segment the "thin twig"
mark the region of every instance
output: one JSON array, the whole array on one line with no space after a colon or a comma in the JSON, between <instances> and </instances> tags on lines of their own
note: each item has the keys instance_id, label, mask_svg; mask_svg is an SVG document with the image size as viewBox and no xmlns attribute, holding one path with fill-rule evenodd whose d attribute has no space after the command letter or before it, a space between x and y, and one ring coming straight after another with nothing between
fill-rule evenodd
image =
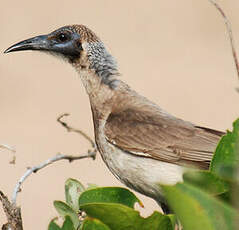
<instances>
[{"instance_id":1,"label":"thin twig","mask_svg":"<svg viewBox=\"0 0 239 230\"><path fill-rule=\"evenodd\" d=\"M220 7L216 1L217 0L209 0L217 9L219 11L223 18L227 29L230 40L232 52L236 68L238 77L239 80L239 66L237 54L235 46L235 44L232 31L231 26L231 24L221 7Z\"/></svg>"},{"instance_id":2,"label":"thin twig","mask_svg":"<svg viewBox=\"0 0 239 230\"><path fill-rule=\"evenodd\" d=\"M21 187L23 183L32 173L36 173L38 171L55 162L62 160L67 160L70 162L86 158L90 158L95 159L97 151L97 148L95 142L86 134L82 131L74 128L70 126L65 122L64 123L61 119L66 116L70 115L66 113L62 115L60 115L57 119L57 120L62 126L66 128L68 132L75 132L81 135L88 140L93 148L93 150L88 150L88 154L85 155L75 156L61 154L57 154L57 155L36 166L27 169L27 170L21 178L20 178L15 187L12 196L12 205L16 205L17 196L20 191L21 191Z\"/></svg>"},{"instance_id":3,"label":"thin twig","mask_svg":"<svg viewBox=\"0 0 239 230\"><path fill-rule=\"evenodd\" d=\"M16 149L8 145L4 144L0 144L0 149L6 149L10 151L12 154L13 152L13 157L11 161L8 163L12 164L15 164L16 158L15 153L16 155Z\"/></svg>"},{"instance_id":4,"label":"thin twig","mask_svg":"<svg viewBox=\"0 0 239 230\"><path fill-rule=\"evenodd\" d=\"M97 151L95 148L93 151L89 151L88 154L84 155L76 156L72 156L68 155L58 154L55 156L36 166L29 168L19 180L16 185L13 192L12 197L12 204L16 205L17 194L21 191L21 186L24 181L33 173L35 173L40 170L53 163L62 160L67 160L70 162L86 158L90 158L95 159L95 156Z\"/></svg>"},{"instance_id":5,"label":"thin twig","mask_svg":"<svg viewBox=\"0 0 239 230\"><path fill-rule=\"evenodd\" d=\"M5 149L6 149L12 152L16 152L16 150L12 147L8 145L4 144L0 144L0 148Z\"/></svg>"},{"instance_id":6,"label":"thin twig","mask_svg":"<svg viewBox=\"0 0 239 230\"><path fill-rule=\"evenodd\" d=\"M62 118L71 115L67 113L65 113L61 115L57 118L57 120L62 126L66 128L68 132L75 132L81 135L89 141L93 148L96 148L95 142L85 133L82 131L78 129L76 129L68 125L66 122L62 121Z\"/></svg>"}]
</instances>

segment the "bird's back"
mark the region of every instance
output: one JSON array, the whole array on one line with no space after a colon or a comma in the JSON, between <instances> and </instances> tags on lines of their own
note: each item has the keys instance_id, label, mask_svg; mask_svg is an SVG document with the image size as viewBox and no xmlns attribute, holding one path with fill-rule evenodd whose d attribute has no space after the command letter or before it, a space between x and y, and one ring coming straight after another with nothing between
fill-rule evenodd
<instances>
[{"instance_id":1,"label":"bird's back","mask_svg":"<svg viewBox=\"0 0 239 230\"><path fill-rule=\"evenodd\" d=\"M105 126L105 134L109 142L124 150L137 155L141 155L163 161L180 165L184 165L207 169L212 158L213 153L220 138L224 133L219 131L197 126L189 122L177 118L164 111L158 106L138 94L127 87L121 97L125 99L118 99L119 103L115 103L114 108L108 117Z\"/></svg>"}]
</instances>

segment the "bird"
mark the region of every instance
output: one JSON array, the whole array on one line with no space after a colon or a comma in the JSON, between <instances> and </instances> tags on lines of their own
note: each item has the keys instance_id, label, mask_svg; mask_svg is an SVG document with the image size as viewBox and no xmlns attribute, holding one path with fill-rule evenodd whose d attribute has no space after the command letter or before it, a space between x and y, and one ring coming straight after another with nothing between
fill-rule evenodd
<instances>
[{"instance_id":1,"label":"bird","mask_svg":"<svg viewBox=\"0 0 239 230\"><path fill-rule=\"evenodd\" d=\"M62 58L73 66L77 71L89 97L94 126L95 141L99 152L104 162L113 175L124 184L128 187L142 194L152 198L160 205L165 214L172 212L165 199L161 185L172 185L183 181L183 175L185 171L192 168L203 169L208 169L215 149L220 139L225 133L217 130L199 126L187 121L178 118L168 113L159 106L138 93L134 90L126 83L120 79L120 75L115 58L111 55L104 44L94 32L84 25L69 25L60 28L48 34L36 36L32 38L16 43L4 51L6 53L28 50L36 50L51 54Z\"/></svg>"}]
</instances>

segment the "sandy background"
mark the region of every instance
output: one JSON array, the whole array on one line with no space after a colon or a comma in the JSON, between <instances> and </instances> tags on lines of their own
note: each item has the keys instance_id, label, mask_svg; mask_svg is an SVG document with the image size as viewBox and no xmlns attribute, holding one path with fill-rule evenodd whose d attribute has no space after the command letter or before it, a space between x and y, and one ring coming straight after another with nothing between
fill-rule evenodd
<instances>
[{"instance_id":1,"label":"sandy background","mask_svg":"<svg viewBox=\"0 0 239 230\"><path fill-rule=\"evenodd\" d=\"M239 95L235 90L239 85L223 20L216 10L207 0L201 1L162 1L157 0L139 1L80 1L62 1L56 0L48 1L44 0L40 1L26 0L22 1L1 1L0 28L1 28L0 45L0 143L12 145L17 149L17 165L8 165L11 155L8 151L0 150L1 157L0 166L0 189L10 196L17 180L25 171L27 166L33 166L53 156L58 152L73 154L86 152L89 146L85 140L75 134L67 133L56 121L56 117L65 111L72 115L66 120L71 124L84 130L93 138L93 130L92 119L87 96L75 71L68 65L50 56L35 52L22 52L5 55L2 52L11 45L21 40L40 34L47 33L66 24L83 24L87 25L98 34L109 48L118 61L123 80L127 81L132 87L158 104L171 113L182 118L198 124L222 130L231 128L231 124L239 115L238 103ZM96 162L89 159L72 163L60 162L41 171L27 180L19 197L17 204L21 205L25 229L46 229L50 219L57 215L52 204L54 199L64 199L64 181L70 177L76 178L85 183L95 183L99 185L121 185L111 174L98 155ZM219 1L230 18L233 27L236 44L239 50L239 1ZM149 214L157 207L153 201L140 195L146 207L144 213ZM2 210L0 210L0 225L5 221Z\"/></svg>"}]
</instances>

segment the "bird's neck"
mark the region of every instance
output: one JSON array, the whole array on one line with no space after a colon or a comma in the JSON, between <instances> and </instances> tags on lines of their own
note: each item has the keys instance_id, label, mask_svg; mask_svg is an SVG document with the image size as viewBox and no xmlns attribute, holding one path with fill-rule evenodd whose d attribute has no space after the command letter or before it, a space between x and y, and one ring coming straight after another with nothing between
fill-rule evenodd
<instances>
[{"instance_id":1,"label":"bird's neck","mask_svg":"<svg viewBox=\"0 0 239 230\"><path fill-rule=\"evenodd\" d=\"M82 43L82 47L83 49L79 58L74 62L73 61L73 66L77 69L80 74L83 75L87 74L87 77L91 77L91 73L95 73L95 76L99 76L98 77L97 81L99 81L104 84L108 85L111 88L115 88L117 83L117 77L119 74L116 61L115 60L112 55L108 52L104 45L101 41L95 41L93 42L88 42Z\"/></svg>"},{"instance_id":2,"label":"bird's neck","mask_svg":"<svg viewBox=\"0 0 239 230\"><path fill-rule=\"evenodd\" d=\"M115 87L114 83L115 77L116 76L118 75L118 71L117 64L113 56L109 53L104 45L101 41L96 41L98 42L84 43L83 45L84 49L87 53L87 57L89 62L89 67L94 70L96 74L101 80L101 82L113 88Z\"/></svg>"},{"instance_id":3,"label":"bird's neck","mask_svg":"<svg viewBox=\"0 0 239 230\"><path fill-rule=\"evenodd\" d=\"M137 96L137 93L130 89L130 87L125 83L117 78L117 76L111 76L114 80L114 88L104 83L98 75L93 70L89 69L82 69L78 71L79 75L89 97L92 111L94 120L95 123L99 120L107 120L108 116L112 113L118 112L124 109L132 104Z\"/></svg>"},{"instance_id":4,"label":"bird's neck","mask_svg":"<svg viewBox=\"0 0 239 230\"><path fill-rule=\"evenodd\" d=\"M112 104L115 99L116 92L118 87L112 88L108 85L102 82L102 79L97 75L95 71L87 67L86 67L79 69L78 67L77 70L78 72L81 80L84 86L89 97L92 110L94 118L97 119L107 118L112 109ZM120 83L120 81L115 78L115 83Z\"/></svg>"},{"instance_id":5,"label":"bird's neck","mask_svg":"<svg viewBox=\"0 0 239 230\"><path fill-rule=\"evenodd\" d=\"M102 116L110 112L112 108L113 96L115 99L115 96L119 90L118 90L121 86L122 82L118 78L118 72L117 65L114 59L108 52L101 41L96 42L86 43L82 43L83 49L79 58L75 60L72 64L77 71L85 88L87 93L89 96L92 109L97 110L101 117Z\"/></svg>"}]
</instances>

